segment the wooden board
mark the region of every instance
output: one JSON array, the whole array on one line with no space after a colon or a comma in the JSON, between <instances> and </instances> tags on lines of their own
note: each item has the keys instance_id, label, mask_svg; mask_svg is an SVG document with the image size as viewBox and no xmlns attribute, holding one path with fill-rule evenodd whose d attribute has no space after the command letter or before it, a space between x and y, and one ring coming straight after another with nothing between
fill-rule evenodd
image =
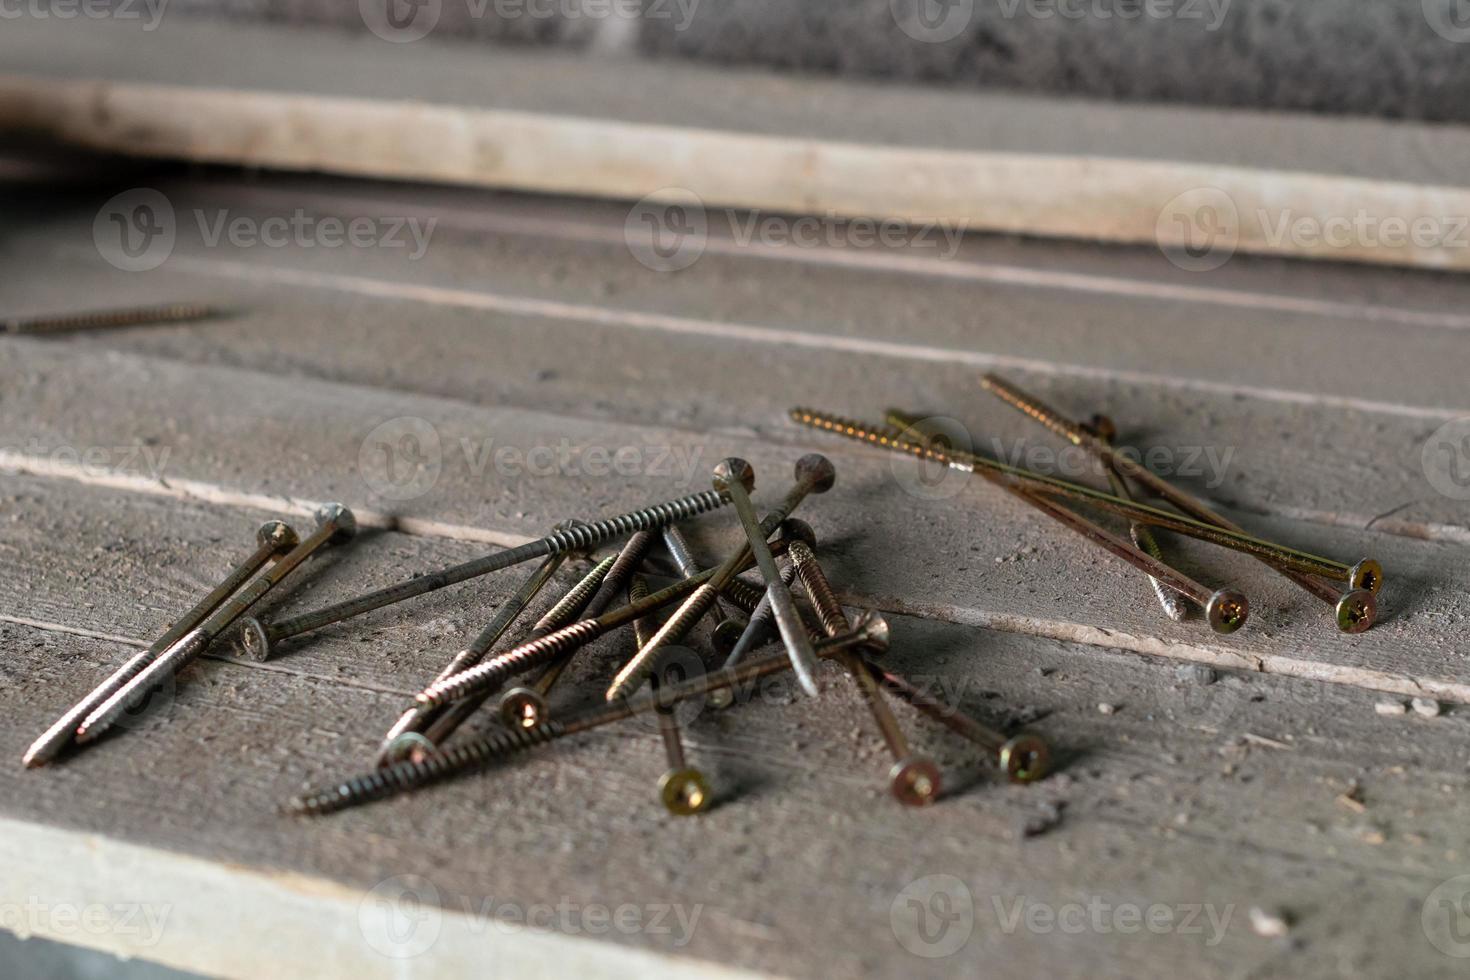
<instances>
[{"instance_id":1,"label":"wooden board","mask_svg":"<svg viewBox=\"0 0 1470 980\"><path fill-rule=\"evenodd\" d=\"M29 197L3 242L14 313L175 299L222 300L238 312L215 322L0 342L0 562L27 574L0 577L0 745L13 755L111 664L143 645L244 551L258 522L337 498L357 508L370 533L302 573L277 608L301 610L528 538L570 514L609 513L704 487L714 461L735 452L756 464L763 499L782 492L791 460L818 449L838 463L838 488L803 506L846 601L893 615L896 666L934 681L995 725L1029 719L1062 748L1060 774L1032 788L1000 785L968 745L901 710L901 723L953 784L940 806L915 814L885 798L883 746L843 677L826 673L827 698L800 704L789 685L740 710L690 720L690 754L715 779L720 805L699 821L667 818L653 797L663 760L654 731L624 725L490 773L314 823L276 813L291 793L361 768L397 711L521 580L513 570L327 631L263 665L233 661L222 647L181 676L166 705L93 750L40 773L0 768L8 908L38 893L53 907L109 901L175 910L156 944L117 930L85 936L44 915L37 933L211 973L275 975L307 955L321 976L411 976L492 963L617 975L726 970L784 974L1311 976L1340 973L1454 976L1460 963L1429 942L1440 884L1465 871L1463 707L1436 718L1378 716L1376 702L1423 693L1469 701L1464 506L1434 493L1413 461L1427 434L1465 412L1459 282L1380 272L1232 265L1209 295L1146 256L994 240L965 242L965 276L935 275L890 255L881 273L820 249L774 256L731 244L674 276L641 267L617 241L618 211L401 189L201 183L164 176L178 213L219 208L259 222L293 199L324 215L394 214L403 198L451 213L420 262L359 250L211 248L184 234L157 271L122 274L97 258L90 226L112 189ZM783 414L795 398L869 416L891 403L958 414L980 437L1048 444L975 391L975 374L997 366L1082 415L1103 405L1141 444L1238 446L1237 478L1203 490L1255 530L1351 560L1371 552L1388 568L1384 623L1362 638L1338 636L1321 607L1250 563L1170 542L1171 555L1206 581L1241 583L1256 604L1254 623L1229 639L1161 618L1137 575L983 487L928 501L907 492L885 456L792 427ZM367 436L393 418L425 419L440 438L443 466L432 488L407 500L376 492L361 468ZM582 908L676 906L699 918L691 932L519 932L480 915L566 902ZM915 939L905 888L936 873L959 877L974 903L973 932L950 956ZM436 945L403 961L381 956L371 908L403 874L429 881ZM1105 903L1109 909L1213 907L1224 927L1154 934L1109 917L1074 933L1044 926L1046 913ZM566 705L593 701L628 640L613 636L590 651L563 691ZM571 447L578 452L543 475L478 463L489 439L499 448ZM1170 345L1182 321L1212 324L1253 356L1213 360ZM710 561L737 540L728 514L692 526L696 549ZM641 465L625 473L588 473L586 449L637 449ZM1327 350L1309 371L1288 366L1336 339L1377 352L1378 371ZM1249 922L1252 906L1293 920L1286 940L1259 936ZM1175 669L1204 661L1225 672L1212 686L1183 681ZM1381 318L1392 318L1398 359L1389 358ZM1376 320L1313 304L1377 309ZM956 355L913 357L905 344Z\"/></svg>"},{"instance_id":2,"label":"wooden board","mask_svg":"<svg viewBox=\"0 0 1470 980\"><path fill-rule=\"evenodd\" d=\"M707 204L857 218L946 223L951 227L1132 243L1144 243L1446 269L1466 269L1470 194L1462 182L1470 141L1456 128L1234 112L1102 106L840 83L796 82L763 75L562 55L533 57L435 41L393 45L372 37L170 19L149 32L132 22L15 20L3 41L8 72L0 82L0 125L98 149L147 156L631 199L692 194Z\"/></svg>"}]
</instances>

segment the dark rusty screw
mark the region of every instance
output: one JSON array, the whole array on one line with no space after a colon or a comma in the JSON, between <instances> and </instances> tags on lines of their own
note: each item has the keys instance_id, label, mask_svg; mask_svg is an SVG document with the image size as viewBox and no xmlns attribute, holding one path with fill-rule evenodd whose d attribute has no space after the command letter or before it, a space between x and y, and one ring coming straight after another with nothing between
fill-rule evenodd
<instances>
[{"instance_id":1,"label":"dark rusty screw","mask_svg":"<svg viewBox=\"0 0 1470 980\"><path fill-rule=\"evenodd\" d=\"M844 651L834 656L854 681L895 761L889 773L890 792L906 806L924 806L932 803L941 791L942 777L938 767L930 758L914 755L876 680L855 651ZM788 555L829 638L841 635L850 630L850 625L823 570L810 546L803 540L793 540Z\"/></svg>"},{"instance_id":2,"label":"dark rusty screw","mask_svg":"<svg viewBox=\"0 0 1470 980\"><path fill-rule=\"evenodd\" d=\"M297 534L288 524L271 520L257 531L257 550L234 568L224 580L178 620L146 650L133 656L59 719L31 745L22 760L27 768L43 765L55 758L73 739L78 726L96 709L141 672L161 654L202 623L216 609L271 560L294 548L299 542Z\"/></svg>"},{"instance_id":3,"label":"dark rusty screw","mask_svg":"<svg viewBox=\"0 0 1470 980\"><path fill-rule=\"evenodd\" d=\"M78 727L75 738L79 744L91 741L106 731L119 717L142 701L165 677L173 675L204 652L210 644L295 569L328 544L344 542L355 536L357 529L355 516L342 504L328 504L317 512L318 527L235 596L216 609L206 621L176 642L90 714Z\"/></svg>"},{"instance_id":4,"label":"dark rusty screw","mask_svg":"<svg viewBox=\"0 0 1470 980\"><path fill-rule=\"evenodd\" d=\"M162 306L113 309L0 320L0 333L23 334L44 334L103 328L109 328L158 323L191 321L216 316L219 311L212 306L197 304L171 304Z\"/></svg>"},{"instance_id":5,"label":"dark rusty screw","mask_svg":"<svg viewBox=\"0 0 1470 980\"><path fill-rule=\"evenodd\" d=\"M1198 521L1228 531L1243 533L1243 529L1126 456L1116 453L1109 443L1067 419L1049 405L991 373L982 378L982 387L1053 432L1092 454L1124 476L1136 481ZM1355 594L1361 590L1377 595L1383 580L1382 568L1375 560L1365 559L1352 566L1288 549L1279 549L1295 557L1304 555L1320 565L1330 566L1325 570L1280 565L1274 556L1255 552L1255 556L1310 593L1334 607L1339 628L1345 632L1358 633L1369 628L1376 613L1376 599ZM1311 573L1350 583L1350 591L1345 595L1313 578Z\"/></svg>"},{"instance_id":6,"label":"dark rusty screw","mask_svg":"<svg viewBox=\"0 0 1470 980\"><path fill-rule=\"evenodd\" d=\"M242 642L260 647L250 655L263 659L275 642L365 614L379 608L413 598L527 561L577 550L588 550L616 538L682 521L725 505L729 499L715 491L704 491L607 519L577 525L523 545L421 576L315 611L266 625L259 631L242 634Z\"/></svg>"},{"instance_id":7,"label":"dark rusty screw","mask_svg":"<svg viewBox=\"0 0 1470 980\"><path fill-rule=\"evenodd\" d=\"M717 655L728 656L743 632L743 627L725 611L717 599L708 614L711 626L711 636ZM678 527L663 528L663 540L681 576L688 577L697 574L702 570L695 560L683 532Z\"/></svg>"},{"instance_id":8,"label":"dark rusty screw","mask_svg":"<svg viewBox=\"0 0 1470 980\"><path fill-rule=\"evenodd\" d=\"M703 697L723 687L746 686L761 678L790 669L789 657L779 653L747 662L732 670L723 670L667 686L629 698L599 705L559 720L554 718L532 728L511 728L429 754L418 761L401 762L298 797L287 803L286 811L302 815L323 815L383 798L477 769L540 745L695 698ZM861 617L853 631L844 637L820 641L815 648L822 657L858 647L870 650L886 647L889 625L879 614L871 612Z\"/></svg>"}]
</instances>

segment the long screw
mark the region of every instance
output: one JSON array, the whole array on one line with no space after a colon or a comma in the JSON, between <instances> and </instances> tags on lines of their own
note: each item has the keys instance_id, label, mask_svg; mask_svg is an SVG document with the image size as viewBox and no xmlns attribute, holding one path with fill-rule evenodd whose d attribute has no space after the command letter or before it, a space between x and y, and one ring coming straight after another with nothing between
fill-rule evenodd
<instances>
[{"instance_id":1,"label":"long screw","mask_svg":"<svg viewBox=\"0 0 1470 980\"><path fill-rule=\"evenodd\" d=\"M271 560L295 547L300 542L297 534L288 524L271 520L257 531L257 549L231 571L223 581L180 618L147 649L131 657L86 696L63 715L30 746L22 760L27 768L41 766L52 760L71 742L80 723L170 647L199 625L222 603Z\"/></svg>"},{"instance_id":2,"label":"long screw","mask_svg":"<svg viewBox=\"0 0 1470 980\"><path fill-rule=\"evenodd\" d=\"M1123 516L1261 558L1271 564L1322 576L1335 581L1349 581L1361 576L1363 581L1381 582L1381 573L1375 573L1376 563L1366 559L1355 567L1169 511L1117 497L1109 493L955 449L941 449L930 441L915 441L893 428L874 426L832 414L797 407L790 415L795 422L897 452L936 462L960 472L980 476L989 473L1014 480L1028 490L1052 494L1089 503Z\"/></svg>"},{"instance_id":3,"label":"long screw","mask_svg":"<svg viewBox=\"0 0 1470 980\"><path fill-rule=\"evenodd\" d=\"M712 796L707 779L700 770L688 765L675 709L671 706L657 706L655 711L668 765L658 784L660 800L670 813L679 816L693 815L707 809ZM639 647L648 642L656 630L653 614L633 622L634 636ZM628 603L634 604L647 598L649 591L646 580L640 575L634 578L628 588ZM656 669L649 677L650 690L656 693L660 685L660 674Z\"/></svg>"},{"instance_id":4,"label":"long screw","mask_svg":"<svg viewBox=\"0 0 1470 980\"><path fill-rule=\"evenodd\" d=\"M739 569L744 567L755 557L750 542L751 538L772 534L810 493L825 493L835 482L835 471L828 459L818 454L810 454L799 459L795 467L796 481L780 505L763 519L753 531L747 529L745 542L714 570L707 587L696 590L663 625L655 635L615 676L605 695L608 701L629 696L643 681L662 648L679 643L705 614ZM748 506L748 486L742 483L740 487ZM747 465L746 475L753 487L753 477ZM721 486L722 490L733 497L733 489ZM684 581L693 581L701 576L693 576Z\"/></svg>"},{"instance_id":5,"label":"long screw","mask_svg":"<svg viewBox=\"0 0 1470 980\"><path fill-rule=\"evenodd\" d=\"M739 622L730 616L717 600L712 606L708 614L711 626L711 637L717 654L724 656L728 655L743 632ZM665 545L681 576L689 577L702 571L692 552L682 531L676 527L665 527L662 533Z\"/></svg>"},{"instance_id":6,"label":"long screw","mask_svg":"<svg viewBox=\"0 0 1470 980\"><path fill-rule=\"evenodd\" d=\"M584 619L548 634L535 638L470 669L430 685L416 696L416 701L425 708L449 703L498 687L506 678L551 661L566 651L591 642L614 629L630 623L652 611L676 602L705 585L717 572L710 571L690 579L681 580L651 595L641 604L620 607L594 618Z\"/></svg>"},{"instance_id":7,"label":"long screw","mask_svg":"<svg viewBox=\"0 0 1470 980\"><path fill-rule=\"evenodd\" d=\"M296 568L328 544L344 542L356 535L357 527L353 513L342 504L328 504L317 512L318 525L315 531L256 578L240 592L215 610L205 622L181 638L96 709L77 727L76 740L80 744L92 741L109 729L118 718L138 704L165 678L173 675L204 652L208 646Z\"/></svg>"},{"instance_id":8,"label":"long screw","mask_svg":"<svg viewBox=\"0 0 1470 980\"><path fill-rule=\"evenodd\" d=\"M1161 583L1159 579L1149 576L1148 580L1165 615L1173 621L1182 622L1186 616L1186 609L1178 595ZM1159 562L1164 560L1162 550L1150 527L1132 520L1129 524L1130 537L1135 545ZM1095 414L1085 430L1111 448L1116 435L1116 427L1107 415ZM1127 484L1115 465L1105 463L1104 467L1110 487L1116 496L1133 499Z\"/></svg>"},{"instance_id":9,"label":"long screw","mask_svg":"<svg viewBox=\"0 0 1470 980\"><path fill-rule=\"evenodd\" d=\"M819 696L816 657L804 625L801 620L788 587L783 583L749 496L754 483L754 474L749 462L732 456L718 464L715 471L715 487L729 493L762 577L766 584L778 630L790 658L800 686L811 697Z\"/></svg>"},{"instance_id":10,"label":"long screw","mask_svg":"<svg viewBox=\"0 0 1470 980\"><path fill-rule=\"evenodd\" d=\"M876 680L854 651L845 651L834 656L854 681L894 759L889 775L890 791L902 804L909 806L924 806L933 802L941 792L942 776L938 767L930 758L914 755ZM835 637L850 631L850 625L831 586L812 549L805 540L793 540L790 546L789 557L828 636Z\"/></svg>"},{"instance_id":11,"label":"long screw","mask_svg":"<svg viewBox=\"0 0 1470 980\"><path fill-rule=\"evenodd\" d=\"M41 334L102 328L120 327L155 323L192 321L217 315L219 311L213 306L197 304L171 304L160 306L90 311L75 313L6 319L0 320L0 333L23 334Z\"/></svg>"},{"instance_id":12,"label":"long screw","mask_svg":"<svg viewBox=\"0 0 1470 980\"><path fill-rule=\"evenodd\" d=\"M511 597L499 607L489 623L465 649L456 654L437 676L437 681L479 664L556 572L565 559L566 555L556 555L545 559L542 563ZM396 756L402 746L401 737L409 733L422 733L423 728L432 721L434 712L415 705L404 712L385 735L379 755L380 765ZM476 703L471 710L480 706Z\"/></svg>"},{"instance_id":13,"label":"long screw","mask_svg":"<svg viewBox=\"0 0 1470 980\"><path fill-rule=\"evenodd\" d=\"M1066 418L1050 406L993 374L982 377L982 387L1059 436L1090 453L1121 474L1136 481L1196 520L1228 530L1243 533L1243 529L1125 455L1117 453L1108 442ZM1381 566L1374 559L1364 559L1352 567L1332 562L1346 574L1324 575L1332 580L1350 582L1351 590L1345 595L1305 573L1326 574L1290 566L1280 567L1267 556L1256 554L1259 558L1308 592L1334 607L1339 630L1358 634L1369 628L1376 616L1376 599L1357 594L1364 590L1375 595L1380 591L1384 576Z\"/></svg>"},{"instance_id":14,"label":"long screw","mask_svg":"<svg viewBox=\"0 0 1470 980\"><path fill-rule=\"evenodd\" d=\"M722 670L628 698L601 704L560 720L551 719L530 729L507 729L429 754L421 760L401 762L298 797L287 803L287 811L303 815L323 815L397 794L482 767L540 745L708 694L721 688L746 687L758 679L790 669L790 659L783 653L756 658L732 670ZM886 648L889 626L880 614L870 612L861 617L855 629L846 636L822 641L815 646L819 656L830 656L840 651L860 647L874 651Z\"/></svg>"},{"instance_id":15,"label":"long screw","mask_svg":"<svg viewBox=\"0 0 1470 980\"><path fill-rule=\"evenodd\" d=\"M715 491L704 491L607 519L578 525L526 544L402 582L328 607L242 633L242 642L260 647L251 654L263 660L272 645L280 640L299 635L524 562L577 550L589 550L609 541L639 531L679 522L725 505L729 499Z\"/></svg>"},{"instance_id":16,"label":"long screw","mask_svg":"<svg viewBox=\"0 0 1470 980\"><path fill-rule=\"evenodd\" d=\"M561 629L582 618L618 557L609 555L567 592L534 626L528 639L535 640ZM498 710L503 723L512 727L532 727L547 716L548 706L547 695L562 672L553 663L547 665L530 687L515 687L507 690L501 697ZM472 702L477 699L473 697L462 703Z\"/></svg>"},{"instance_id":17,"label":"long screw","mask_svg":"<svg viewBox=\"0 0 1470 980\"><path fill-rule=\"evenodd\" d=\"M1008 737L932 697L898 674L865 658L864 663L870 674L892 694L966 738L993 753L996 764L1014 782L1022 783L1035 781L1045 775L1050 766L1050 750L1046 741L1039 736L1027 734Z\"/></svg>"}]
</instances>

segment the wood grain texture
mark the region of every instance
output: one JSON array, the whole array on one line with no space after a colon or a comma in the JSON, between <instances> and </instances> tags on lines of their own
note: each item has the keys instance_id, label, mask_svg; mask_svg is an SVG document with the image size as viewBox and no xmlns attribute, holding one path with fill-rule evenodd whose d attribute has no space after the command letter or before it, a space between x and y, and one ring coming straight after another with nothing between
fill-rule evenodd
<instances>
[{"instance_id":1,"label":"wood grain texture","mask_svg":"<svg viewBox=\"0 0 1470 980\"><path fill-rule=\"evenodd\" d=\"M590 68L565 59L511 62L490 70L483 51L433 43L385 45L328 33L294 36L270 28L233 29L181 20L149 33L127 25L34 20L6 33L11 70L0 86L0 123L81 146L145 156L632 199L683 189L712 204L919 222L941 220L973 229L1133 243L1189 244L1204 225L1199 206L1226 207L1231 248L1246 252L1445 269L1465 269L1464 226L1470 195L1456 176L1423 181L1425 156L1465 159L1464 135L1434 127L1299 120L1289 126L1257 116L1089 106L1032 113L1032 99L984 100L957 110L956 96L910 91L885 108L910 122L896 139L831 123L847 107L867 126L869 88L830 86L792 98L777 131L749 124L749 110L710 116L707 106L727 103L728 73L693 81L699 70L609 62ZM1319 229L1360 216L1379 229L1389 220L1405 225L1397 235L1350 233L1345 241L1277 231L1302 218ZM1234 152L1209 156L1177 150L1194 142L1219 145L1218 119L1240 139ZM775 98L802 87L800 82L752 79L732 76ZM494 86L494 71L538 72L543 82ZM1366 174L1341 172L1357 146L1372 147ZM1083 127L1084 140L1066 121L1101 113L1109 119ZM1415 221L1431 222L1438 234L1406 234ZM643 95L687 85L691 91L677 97ZM696 89L718 97L701 104L689 98ZM610 93L633 93L634 108ZM557 92L519 98L541 87ZM1260 155L1239 148L1273 147Z\"/></svg>"}]
</instances>

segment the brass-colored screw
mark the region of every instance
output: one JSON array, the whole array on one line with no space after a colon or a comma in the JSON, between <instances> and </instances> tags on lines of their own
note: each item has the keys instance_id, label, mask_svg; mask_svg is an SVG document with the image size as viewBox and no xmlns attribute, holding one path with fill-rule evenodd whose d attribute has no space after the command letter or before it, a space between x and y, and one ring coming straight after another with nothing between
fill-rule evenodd
<instances>
[{"instance_id":1,"label":"brass-colored screw","mask_svg":"<svg viewBox=\"0 0 1470 980\"><path fill-rule=\"evenodd\" d=\"M658 787L660 800L670 813L677 816L693 815L707 809L712 798L707 779L699 769L689 766L686 759L680 730L674 707L659 705L655 710L661 737L665 750L668 768L661 776ZM640 647L651 639L656 630L652 614L633 622L635 640ZM649 591L646 580L636 575L628 588L628 602L633 605L647 598ZM659 672L655 670L649 677L650 689L656 694L660 684Z\"/></svg>"},{"instance_id":2,"label":"brass-colored screw","mask_svg":"<svg viewBox=\"0 0 1470 980\"><path fill-rule=\"evenodd\" d=\"M682 521L728 504L727 497L713 491L704 491L607 519L580 524L529 543L418 577L318 610L266 625L261 631L241 634L246 645L255 644L260 649L249 649L249 655L263 660L275 642L305 633L527 561L576 550L588 550L616 538Z\"/></svg>"},{"instance_id":3,"label":"brass-colored screw","mask_svg":"<svg viewBox=\"0 0 1470 980\"><path fill-rule=\"evenodd\" d=\"M982 377L982 387L1058 435L1094 455L1123 475L1135 480L1198 521L1243 534L1243 529L1125 455L1117 454L1110 445L1064 417L1052 407L993 374ZM1334 607L1339 628L1345 632L1358 633L1370 628L1376 615L1376 596L1383 582L1382 568L1376 560L1366 558L1352 566L1308 555L1318 564L1331 566L1328 572L1278 564L1277 556L1255 553L1256 557L1270 565L1306 591ZM1342 595L1324 583L1311 578L1309 574L1321 574L1336 581L1347 581L1350 585L1350 592ZM1360 595L1361 590L1372 594L1368 596Z\"/></svg>"},{"instance_id":4,"label":"brass-colored screw","mask_svg":"<svg viewBox=\"0 0 1470 980\"><path fill-rule=\"evenodd\" d=\"M41 334L150 324L155 323L191 321L215 316L220 312L212 306L197 304L171 304L162 306L115 309L8 319L0 320L0 333L23 334Z\"/></svg>"},{"instance_id":5,"label":"brass-colored screw","mask_svg":"<svg viewBox=\"0 0 1470 980\"><path fill-rule=\"evenodd\" d=\"M417 761L404 761L298 797L286 804L287 811L302 815L323 815L420 787L473 770L537 746L687 700L702 697L722 687L743 686L790 668L790 660L784 653L753 659L732 670L723 670L663 687L658 691L605 703L561 719L551 719L531 729L510 728L434 752ZM862 615L851 634L819 642L815 648L819 656L830 656L840 651L859 647L870 650L887 648L888 625L881 615L872 612Z\"/></svg>"},{"instance_id":6,"label":"brass-colored screw","mask_svg":"<svg viewBox=\"0 0 1470 980\"><path fill-rule=\"evenodd\" d=\"M95 710L142 671L161 654L202 623L216 609L271 560L294 548L300 542L296 533L289 525L279 521L270 521L257 530L257 550L235 567L220 584L178 620L147 649L130 658L84 698L70 709L33 743L23 757L23 764L29 768L43 765L55 758L73 739L78 726Z\"/></svg>"},{"instance_id":7,"label":"brass-colored screw","mask_svg":"<svg viewBox=\"0 0 1470 980\"><path fill-rule=\"evenodd\" d=\"M209 645L295 569L326 545L343 542L355 536L357 529L355 517L349 509L339 504L328 504L317 511L318 526L314 532L257 577L240 592L217 608L208 619L162 653L89 715L77 728L76 741L80 744L92 741L109 729L118 718L143 700L165 677L173 675L204 652Z\"/></svg>"},{"instance_id":8,"label":"brass-colored screw","mask_svg":"<svg viewBox=\"0 0 1470 980\"><path fill-rule=\"evenodd\" d=\"M941 793L942 777L938 767L930 758L914 755L876 680L855 651L845 651L834 656L853 679L895 761L889 773L890 792L905 806L923 806L931 804ZM792 540L789 551L790 558L828 637L838 636L850 631L850 625L823 570L810 546L803 540Z\"/></svg>"},{"instance_id":9,"label":"brass-colored screw","mask_svg":"<svg viewBox=\"0 0 1470 980\"><path fill-rule=\"evenodd\" d=\"M716 653L721 656L728 656L743 632L743 627L722 608L717 599L708 613L711 625L711 637ZM687 578L703 570L695 560L683 532L678 527L663 528L663 538L667 549L681 575Z\"/></svg>"},{"instance_id":10,"label":"brass-colored screw","mask_svg":"<svg viewBox=\"0 0 1470 980\"><path fill-rule=\"evenodd\" d=\"M984 478L988 474L1012 480L1028 492L1056 495L1094 505L1123 516L1261 558L1271 565L1318 575L1336 581L1382 582L1371 559L1351 566L1170 511L1119 498L1115 495L959 450L940 448L931 441L915 441L892 427L874 426L843 417L798 407L790 413L795 422L903 454L934 461L955 470Z\"/></svg>"}]
</instances>

